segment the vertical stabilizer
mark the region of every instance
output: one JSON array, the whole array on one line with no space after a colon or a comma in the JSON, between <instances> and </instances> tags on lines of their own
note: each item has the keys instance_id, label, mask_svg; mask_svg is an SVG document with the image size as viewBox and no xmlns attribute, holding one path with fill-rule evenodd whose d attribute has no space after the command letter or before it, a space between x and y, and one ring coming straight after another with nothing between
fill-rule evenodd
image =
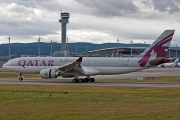
<instances>
[{"instance_id":1,"label":"vertical stabilizer","mask_svg":"<svg viewBox=\"0 0 180 120\"><path fill-rule=\"evenodd\" d=\"M150 46L141 54L138 56L136 57L141 57L141 58L138 63L139 63L139 65L143 67L144 66L145 66L149 59L163 58L165 57L167 52L170 45L170 43L174 34L175 30L165 30Z\"/></svg>"},{"instance_id":2,"label":"vertical stabilizer","mask_svg":"<svg viewBox=\"0 0 180 120\"><path fill-rule=\"evenodd\" d=\"M175 58L177 59L172 63L173 67L174 67L178 66L179 58Z\"/></svg>"}]
</instances>

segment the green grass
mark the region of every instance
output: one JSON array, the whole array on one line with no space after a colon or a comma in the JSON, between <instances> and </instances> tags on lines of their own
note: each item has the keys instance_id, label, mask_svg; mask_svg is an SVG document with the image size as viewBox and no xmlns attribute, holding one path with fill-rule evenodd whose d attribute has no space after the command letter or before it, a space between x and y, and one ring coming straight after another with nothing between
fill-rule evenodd
<instances>
[{"instance_id":1,"label":"green grass","mask_svg":"<svg viewBox=\"0 0 180 120\"><path fill-rule=\"evenodd\" d=\"M5 120L14 120L18 119L27 120L83 120L117 120L121 119L126 120L179 120L180 118L180 88L146 88L124 87L102 87L80 86L49 86L27 85L0 85L0 119Z\"/></svg>"},{"instance_id":2,"label":"green grass","mask_svg":"<svg viewBox=\"0 0 180 120\"><path fill-rule=\"evenodd\" d=\"M2 73L4 74L0 73L0 78L18 78L19 74L17 73L4 73L6 74ZM26 78L40 78L40 75L38 74L24 74L22 75Z\"/></svg>"},{"instance_id":3,"label":"green grass","mask_svg":"<svg viewBox=\"0 0 180 120\"><path fill-rule=\"evenodd\" d=\"M18 78L19 74L19 73L12 72L4 69L0 69L0 78ZM40 75L38 74L24 74L22 75L26 78L40 78Z\"/></svg>"}]
</instances>

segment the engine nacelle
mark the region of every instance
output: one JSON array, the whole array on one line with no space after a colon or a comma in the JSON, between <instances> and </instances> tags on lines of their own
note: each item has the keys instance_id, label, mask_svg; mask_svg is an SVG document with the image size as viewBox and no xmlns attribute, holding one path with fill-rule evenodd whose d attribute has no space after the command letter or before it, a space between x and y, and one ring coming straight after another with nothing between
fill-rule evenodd
<instances>
[{"instance_id":1,"label":"engine nacelle","mask_svg":"<svg viewBox=\"0 0 180 120\"><path fill-rule=\"evenodd\" d=\"M52 78L56 78L61 75L55 70L51 69L44 69L40 71L40 74L41 78L45 79Z\"/></svg>"}]
</instances>

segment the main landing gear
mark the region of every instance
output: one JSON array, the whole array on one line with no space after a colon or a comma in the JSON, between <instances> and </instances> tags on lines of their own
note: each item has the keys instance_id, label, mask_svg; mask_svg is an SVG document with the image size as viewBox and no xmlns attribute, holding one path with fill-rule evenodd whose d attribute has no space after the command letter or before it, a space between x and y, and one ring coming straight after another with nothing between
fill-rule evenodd
<instances>
[{"instance_id":1,"label":"main landing gear","mask_svg":"<svg viewBox=\"0 0 180 120\"><path fill-rule=\"evenodd\" d=\"M74 83L78 83L89 82L95 82L95 80L96 79L92 78L87 77L87 78L82 79L84 78L75 78L71 81Z\"/></svg>"},{"instance_id":2,"label":"main landing gear","mask_svg":"<svg viewBox=\"0 0 180 120\"><path fill-rule=\"evenodd\" d=\"M24 77L23 75L22 77L22 73L19 73L19 81L22 81Z\"/></svg>"}]
</instances>

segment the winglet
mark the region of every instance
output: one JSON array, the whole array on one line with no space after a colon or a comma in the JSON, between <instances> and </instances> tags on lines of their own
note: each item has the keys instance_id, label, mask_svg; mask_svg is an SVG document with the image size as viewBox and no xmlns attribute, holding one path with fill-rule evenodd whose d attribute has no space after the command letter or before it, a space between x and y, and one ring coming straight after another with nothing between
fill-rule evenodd
<instances>
[{"instance_id":1,"label":"winglet","mask_svg":"<svg viewBox=\"0 0 180 120\"><path fill-rule=\"evenodd\" d=\"M82 62L82 57L80 57L75 61L78 62Z\"/></svg>"}]
</instances>

